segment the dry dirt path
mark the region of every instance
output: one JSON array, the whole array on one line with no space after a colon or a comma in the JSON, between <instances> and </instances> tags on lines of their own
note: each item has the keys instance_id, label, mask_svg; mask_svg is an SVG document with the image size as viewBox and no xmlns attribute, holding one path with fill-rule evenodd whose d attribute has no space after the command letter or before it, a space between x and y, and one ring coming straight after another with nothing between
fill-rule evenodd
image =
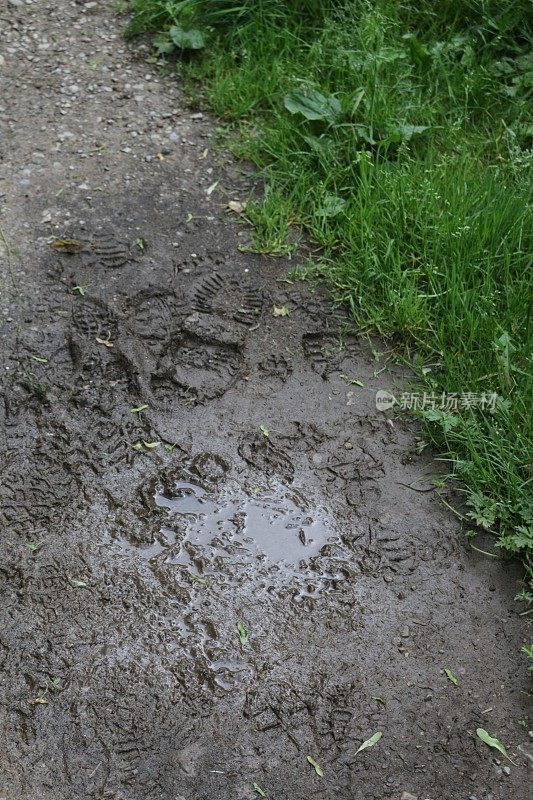
<instances>
[{"instance_id":1,"label":"dry dirt path","mask_svg":"<svg viewBox=\"0 0 533 800\"><path fill-rule=\"evenodd\" d=\"M0 797L6 800L252 800L255 783L275 800L398 800L404 791L424 800L523 800L527 793L526 670L518 654L524 632L513 601L519 573L467 549L455 521L431 490L432 463L415 454L416 432L407 422L376 412L373 391L397 380L371 352L353 332L341 336L347 320L307 286L282 280L291 265L240 252L247 233L224 208L229 199L242 199L247 184L227 155L213 152L214 123L185 109L175 79L160 77L142 48L127 49L111 2L3 0L0 9L1 144L0 161L2 396L0 601ZM479 725L509 744L518 766L506 762L474 737ZM74 238L82 244L55 252L47 242L53 236ZM355 755L360 743L379 730L384 734L378 745ZM458 676L457 688L443 676L444 667ZM288 308L290 316L273 316L273 306ZM316 774L307 756L322 765L323 777Z\"/></svg>"}]
</instances>

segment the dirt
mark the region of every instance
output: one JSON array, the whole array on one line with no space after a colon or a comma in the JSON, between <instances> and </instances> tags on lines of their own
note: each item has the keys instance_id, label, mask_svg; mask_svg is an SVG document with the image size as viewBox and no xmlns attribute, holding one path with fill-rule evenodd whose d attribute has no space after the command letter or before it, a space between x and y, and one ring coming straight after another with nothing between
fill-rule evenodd
<instances>
[{"instance_id":1,"label":"dirt","mask_svg":"<svg viewBox=\"0 0 533 800\"><path fill-rule=\"evenodd\" d=\"M268 259L246 251L250 233L226 207L229 200L245 201L251 178L215 145L215 121L186 107L176 77L159 73L146 47L125 44L113 3L8 0L1 10L0 172L2 393L0 604L0 797L4 800L247 800L263 792L271 799L399 800L403 792L433 800L523 800L533 757L528 749L527 672L519 650L527 634L513 598L520 586L519 569L471 550L456 518L440 500L459 501L431 483L440 467L417 449L418 428L404 417L375 410L375 390L397 388L405 378L382 343L362 337L322 291L289 279L294 261ZM515 766L475 737L480 726L508 745ZM380 730L380 742L356 754L361 743ZM51 237L75 241L54 249ZM307 756L323 768L320 778Z\"/></svg>"}]
</instances>

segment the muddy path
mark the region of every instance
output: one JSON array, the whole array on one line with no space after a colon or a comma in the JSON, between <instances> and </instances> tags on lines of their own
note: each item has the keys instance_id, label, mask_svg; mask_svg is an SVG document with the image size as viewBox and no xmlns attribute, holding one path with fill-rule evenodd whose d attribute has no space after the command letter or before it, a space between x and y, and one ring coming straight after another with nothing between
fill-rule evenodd
<instances>
[{"instance_id":1,"label":"muddy path","mask_svg":"<svg viewBox=\"0 0 533 800\"><path fill-rule=\"evenodd\" d=\"M528 795L527 674L518 652L526 634L513 602L520 573L469 550L454 518L433 493L430 478L438 470L426 454L416 455L417 427L375 411L374 390L397 386L402 377L378 342L371 349L322 293L285 278L293 264L246 253L247 232L225 208L229 199L242 199L250 182L229 157L213 148L214 123L182 106L176 80L158 75L147 50L126 48L112 3L9 2L1 7L0 173L2 394L0 605L0 796L6 800L244 800L258 795L254 783L270 798L398 800L405 791L423 800L521 800ZM518 766L505 762L474 737L481 726L509 745ZM360 743L381 730L379 744L355 755ZM53 236L76 241L54 251L47 242ZM445 679L443 668L452 669L459 686ZM318 776L306 756L319 763L325 775Z\"/></svg>"}]
</instances>

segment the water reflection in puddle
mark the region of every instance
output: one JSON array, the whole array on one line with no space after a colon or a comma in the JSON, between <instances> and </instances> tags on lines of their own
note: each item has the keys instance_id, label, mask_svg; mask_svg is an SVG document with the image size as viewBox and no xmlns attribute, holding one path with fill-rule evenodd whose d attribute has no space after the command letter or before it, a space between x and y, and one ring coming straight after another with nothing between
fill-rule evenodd
<instances>
[{"instance_id":1,"label":"water reflection in puddle","mask_svg":"<svg viewBox=\"0 0 533 800\"><path fill-rule=\"evenodd\" d=\"M183 531L183 545L220 550L261 561L294 564L318 554L323 545L337 540L331 521L323 508L312 508L300 493L282 486L266 490L258 490L256 496L246 495L239 486L226 488L222 494L215 497L193 482L177 481L172 497L159 493L155 495L156 506L167 511L169 525L162 528L161 533L167 537L167 563L184 564L191 560L186 547L175 549L176 535L173 531L176 527ZM144 553L148 557L157 556L164 544L156 543Z\"/></svg>"}]
</instances>

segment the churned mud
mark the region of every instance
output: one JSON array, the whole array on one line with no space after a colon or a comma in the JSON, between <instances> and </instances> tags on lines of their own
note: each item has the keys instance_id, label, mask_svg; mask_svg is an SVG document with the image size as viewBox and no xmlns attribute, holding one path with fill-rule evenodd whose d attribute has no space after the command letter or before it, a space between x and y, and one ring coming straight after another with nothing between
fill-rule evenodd
<instances>
[{"instance_id":1,"label":"churned mud","mask_svg":"<svg viewBox=\"0 0 533 800\"><path fill-rule=\"evenodd\" d=\"M4 800L245 800L261 794L280 800L398 800L406 792L422 800L523 800L528 794L527 672L518 652L526 633L513 601L520 579L518 570L470 550L456 520L436 495L431 479L439 471L428 455L418 453L416 425L375 410L375 390L397 387L403 378L379 341L370 346L323 292L289 279L292 264L246 253L248 232L226 208L229 200L244 200L250 181L214 143L214 122L185 108L175 78L160 76L142 47L126 48L112 3L8 0L0 9L1 43L1 365L0 732L0 797ZM516 766L475 738L479 726L504 742ZM380 730L380 742L356 754L361 743Z\"/></svg>"}]
</instances>

